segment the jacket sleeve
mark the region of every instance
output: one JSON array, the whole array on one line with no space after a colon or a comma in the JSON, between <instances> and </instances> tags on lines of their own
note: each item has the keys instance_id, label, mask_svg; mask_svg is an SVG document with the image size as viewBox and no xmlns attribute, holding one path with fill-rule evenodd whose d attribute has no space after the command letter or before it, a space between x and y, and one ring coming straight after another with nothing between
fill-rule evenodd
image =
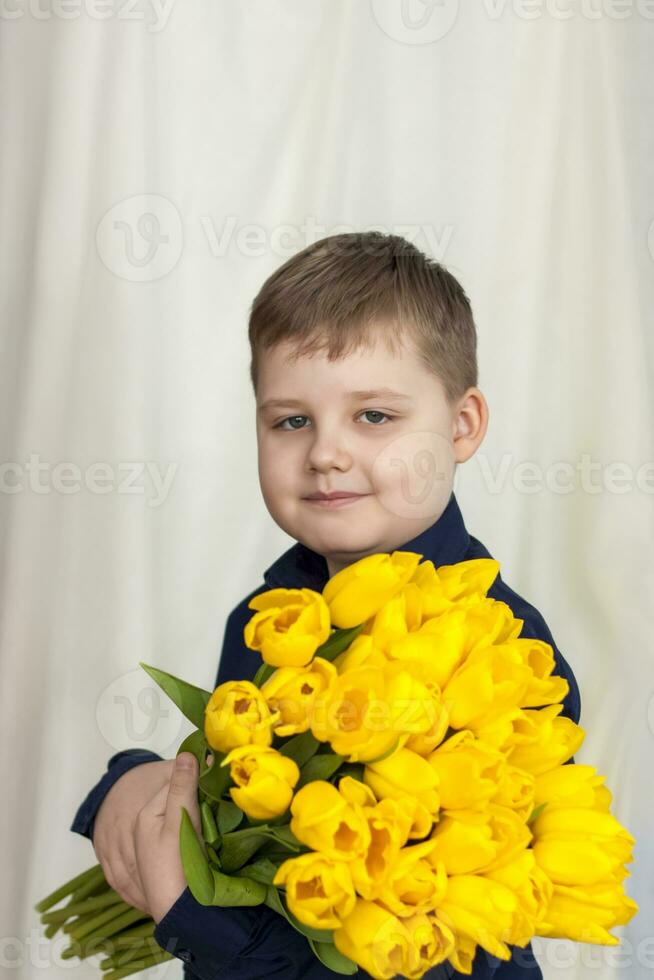
<instances>
[{"instance_id":1,"label":"jacket sleeve","mask_svg":"<svg viewBox=\"0 0 654 980\"><path fill-rule=\"evenodd\" d=\"M262 977L272 980L327 980L338 976L319 962L313 953L306 938L291 926L281 915L264 905L240 908L224 908L200 905L187 887L156 927L154 937L159 946L189 965L192 977L205 980L258 980Z\"/></svg>"},{"instance_id":2,"label":"jacket sleeve","mask_svg":"<svg viewBox=\"0 0 654 980\"><path fill-rule=\"evenodd\" d=\"M96 815L108 792L121 776L135 766L148 762L161 761L162 757L151 751L143 749L131 748L120 752L111 757L108 762L106 771L100 780L90 791L78 809L71 826L70 830L83 836L92 841Z\"/></svg>"}]
</instances>

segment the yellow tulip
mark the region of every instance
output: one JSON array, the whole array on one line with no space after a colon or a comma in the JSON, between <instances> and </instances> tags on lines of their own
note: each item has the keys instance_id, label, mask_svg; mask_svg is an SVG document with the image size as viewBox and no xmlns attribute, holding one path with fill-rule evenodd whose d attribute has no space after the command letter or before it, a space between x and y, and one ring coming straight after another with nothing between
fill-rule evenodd
<instances>
[{"instance_id":1,"label":"yellow tulip","mask_svg":"<svg viewBox=\"0 0 654 980\"><path fill-rule=\"evenodd\" d=\"M390 554L382 553L367 556L353 563L331 577L325 586L322 595L329 608L332 623L339 628L350 628L365 622L379 611L408 581L417 566L421 556L412 552L395 551Z\"/></svg>"},{"instance_id":2,"label":"yellow tulip","mask_svg":"<svg viewBox=\"0 0 654 980\"><path fill-rule=\"evenodd\" d=\"M474 730L479 726L493 721L510 709L520 706L533 673L510 643L485 647L473 651L456 671L442 692L443 700L448 708L451 727L458 729L469 728Z\"/></svg>"},{"instance_id":3,"label":"yellow tulip","mask_svg":"<svg viewBox=\"0 0 654 980\"><path fill-rule=\"evenodd\" d=\"M387 654L388 659L422 664L424 682L431 682L440 692L466 656L467 638L467 624L466 611L459 609L453 609L438 617L426 620L417 631L410 632L389 646Z\"/></svg>"},{"instance_id":4,"label":"yellow tulip","mask_svg":"<svg viewBox=\"0 0 654 980\"><path fill-rule=\"evenodd\" d=\"M374 898L388 870L409 838L425 838L433 826L433 818L422 803L412 796L403 796L397 799L387 798L377 802L375 795L368 785L349 776L344 776L339 780L338 791L347 802L362 807L370 829L370 843L365 856L354 859L351 864L351 872L357 891L362 897L370 899Z\"/></svg>"},{"instance_id":5,"label":"yellow tulip","mask_svg":"<svg viewBox=\"0 0 654 980\"><path fill-rule=\"evenodd\" d=\"M526 692L521 701L521 707L536 707L562 701L569 692L569 682L561 676L552 673L555 667L555 660L552 646L544 641L537 639L520 637L512 640L511 646L522 656L524 662L530 669L532 673Z\"/></svg>"},{"instance_id":6,"label":"yellow tulip","mask_svg":"<svg viewBox=\"0 0 654 980\"><path fill-rule=\"evenodd\" d=\"M291 666L305 666L311 661L316 651L329 637L331 633L329 610L323 596L318 592L307 588L295 589L277 589L269 590L254 597L248 602L248 607L257 611L244 628L244 642L248 648L259 651L264 661L276 667Z\"/></svg>"},{"instance_id":7,"label":"yellow tulip","mask_svg":"<svg viewBox=\"0 0 654 980\"><path fill-rule=\"evenodd\" d=\"M467 651L471 652L476 649L494 644L501 644L516 638L520 635L524 621L514 616L510 606L504 602L487 597L466 608Z\"/></svg>"},{"instance_id":8,"label":"yellow tulip","mask_svg":"<svg viewBox=\"0 0 654 980\"><path fill-rule=\"evenodd\" d=\"M445 809L464 809L484 806L496 791L507 763L502 754L475 737L471 731L465 729L452 735L427 757L427 761L439 778L440 806Z\"/></svg>"},{"instance_id":9,"label":"yellow tulip","mask_svg":"<svg viewBox=\"0 0 654 980\"><path fill-rule=\"evenodd\" d=\"M400 806L400 801L385 799L371 807L365 807L364 811L370 831L370 841L365 855L356 857L351 863L351 874L357 892L361 897L371 900L377 896L390 870L394 865L403 846L407 839L411 821L409 814Z\"/></svg>"},{"instance_id":10,"label":"yellow tulip","mask_svg":"<svg viewBox=\"0 0 654 980\"><path fill-rule=\"evenodd\" d=\"M420 978L428 969L441 963L453 954L455 947L455 936L434 913L416 913L402 918L402 923L411 936L413 944L418 954L419 959L414 972L405 974L408 977Z\"/></svg>"},{"instance_id":11,"label":"yellow tulip","mask_svg":"<svg viewBox=\"0 0 654 980\"><path fill-rule=\"evenodd\" d=\"M333 933L334 944L341 953L360 965L369 975L377 980L389 980L399 974L405 977L413 977L420 961L419 953L414 943L414 938L400 919L376 903L362 899L357 899L354 909Z\"/></svg>"},{"instance_id":12,"label":"yellow tulip","mask_svg":"<svg viewBox=\"0 0 654 980\"><path fill-rule=\"evenodd\" d=\"M376 900L385 907L399 916L436 910L439 906L446 892L446 876L443 863L431 857L436 846L436 840L428 840L401 849L395 860L389 868L378 891Z\"/></svg>"},{"instance_id":13,"label":"yellow tulip","mask_svg":"<svg viewBox=\"0 0 654 980\"><path fill-rule=\"evenodd\" d=\"M265 820L281 815L288 809L293 795L293 789L300 777L300 771L295 761L270 747L255 745L240 745L231 750L220 763L221 766L230 765L230 774L237 787L230 788L230 795L235 804L248 816L254 819Z\"/></svg>"},{"instance_id":14,"label":"yellow tulip","mask_svg":"<svg viewBox=\"0 0 654 980\"><path fill-rule=\"evenodd\" d=\"M427 836L432 828L434 821L434 817L427 808L423 802L413 795L405 795L396 799L395 801L404 813L408 823L407 838L423 839ZM391 800L390 796L387 800Z\"/></svg>"},{"instance_id":15,"label":"yellow tulip","mask_svg":"<svg viewBox=\"0 0 654 980\"><path fill-rule=\"evenodd\" d=\"M347 775L341 777L338 782L338 791L346 802L363 807L373 807L377 805L377 800L372 790L365 783L351 776Z\"/></svg>"},{"instance_id":16,"label":"yellow tulip","mask_svg":"<svg viewBox=\"0 0 654 980\"><path fill-rule=\"evenodd\" d=\"M613 815L606 811L574 806L545 807L531 825L534 855L538 864L555 884L574 886L594 885L619 873L623 865L631 861L634 838Z\"/></svg>"},{"instance_id":17,"label":"yellow tulip","mask_svg":"<svg viewBox=\"0 0 654 980\"><path fill-rule=\"evenodd\" d=\"M452 934L455 939L455 945L453 950L449 956L449 960L456 971L468 975L472 974L472 967L477 951L477 943L466 936L458 934L453 931Z\"/></svg>"},{"instance_id":18,"label":"yellow tulip","mask_svg":"<svg viewBox=\"0 0 654 980\"><path fill-rule=\"evenodd\" d=\"M431 856L432 860L442 862L448 875L475 874L485 873L498 866L513 860L528 847L532 836L527 825L513 810L490 803L482 810L456 810L441 816L432 833L435 846Z\"/></svg>"},{"instance_id":19,"label":"yellow tulip","mask_svg":"<svg viewBox=\"0 0 654 980\"><path fill-rule=\"evenodd\" d=\"M357 900L347 861L332 860L317 852L309 852L286 860L280 865L273 879L273 885L284 886L288 908L301 922L310 927L323 930L337 929L353 909Z\"/></svg>"},{"instance_id":20,"label":"yellow tulip","mask_svg":"<svg viewBox=\"0 0 654 980\"><path fill-rule=\"evenodd\" d=\"M306 784L296 792L291 804L291 830L298 839L312 849L321 852L327 857L334 859L352 860L359 856L364 857L370 845L370 831L363 807L348 802L331 783L323 780L315 780Z\"/></svg>"},{"instance_id":21,"label":"yellow tulip","mask_svg":"<svg viewBox=\"0 0 654 980\"><path fill-rule=\"evenodd\" d=\"M507 759L513 765L538 775L549 770L571 758L581 745L585 736L585 731L568 717L558 717L564 706L559 703L537 709L527 709L522 711L522 716L514 721L513 747L507 752Z\"/></svg>"},{"instance_id":22,"label":"yellow tulip","mask_svg":"<svg viewBox=\"0 0 654 980\"><path fill-rule=\"evenodd\" d=\"M254 744L270 746L272 739L272 726L276 724L280 717L279 712L271 711L259 689L251 681L226 681L214 690L205 709L204 728L205 736L210 747L219 752L226 753L236 746Z\"/></svg>"},{"instance_id":23,"label":"yellow tulip","mask_svg":"<svg viewBox=\"0 0 654 980\"><path fill-rule=\"evenodd\" d=\"M628 923L638 910L638 904L625 894L623 885L615 880L590 885L573 887L554 885L553 894L545 913L545 920L538 924L538 935L554 938L567 938L575 941L616 946L621 941L607 931L611 928Z\"/></svg>"},{"instance_id":24,"label":"yellow tulip","mask_svg":"<svg viewBox=\"0 0 654 980\"><path fill-rule=\"evenodd\" d=\"M612 797L610 790L603 785L605 777L598 774L596 768L590 765L572 764L563 764L534 777L534 807L546 802L548 807L561 806L588 807L600 810L609 810Z\"/></svg>"},{"instance_id":25,"label":"yellow tulip","mask_svg":"<svg viewBox=\"0 0 654 980\"><path fill-rule=\"evenodd\" d=\"M308 731L316 699L323 696L337 675L337 669L332 663L320 657L316 656L307 667L282 667L277 669L261 687L261 692L272 711L278 711L281 717L274 729L276 735L284 737Z\"/></svg>"},{"instance_id":26,"label":"yellow tulip","mask_svg":"<svg viewBox=\"0 0 654 980\"><path fill-rule=\"evenodd\" d=\"M434 720L431 710L432 697L426 687L412 672L409 665L387 663L383 667L363 666L346 671L335 678L314 712L311 721L311 730L316 738L330 743L334 751L352 761L373 761L403 743L413 734L427 731Z\"/></svg>"},{"instance_id":27,"label":"yellow tulip","mask_svg":"<svg viewBox=\"0 0 654 980\"><path fill-rule=\"evenodd\" d=\"M335 657L333 663L339 673L343 673L354 668L364 666L373 666L384 667L388 660L384 653L375 645L372 636L361 632L342 653Z\"/></svg>"},{"instance_id":28,"label":"yellow tulip","mask_svg":"<svg viewBox=\"0 0 654 980\"><path fill-rule=\"evenodd\" d=\"M416 798L427 810L430 814L435 814L439 808L438 774L433 766L425 759L408 749L400 748L391 755L380 761L367 764L364 769L364 782L371 787L378 799L391 798L398 799L408 795Z\"/></svg>"},{"instance_id":29,"label":"yellow tulip","mask_svg":"<svg viewBox=\"0 0 654 980\"><path fill-rule=\"evenodd\" d=\"M496 790L490 798L491 802L513 809L525 822L536 805L535 794L535 777L530 773L511 765L507 763L497 784Z\"/></svg>"},{"instance_id":30,"label":"yellow tulip","mask_svg":"<svg viewBox=\"0 0 654 980\"><path fill-rule=\"evenodd\" d=\"M523 947L530 941L534 934L542 935L539 925L543 919L551 901L554 887L548 877L536 863L532 848L526 848L510 861L485 873L487 877L508 887L519 898L510 935L506 937L508 943Z\"/></svg>"},{"instance_id":31,"label":"yellow tulip","mask_svg":"<svg viewBox=\"0 0 654 980\"><path fill-rule=\"evenodd\" d=\"M421 562L410 581L417 584L423 594L423 614L424 618L440 615L455 603L462 605L472 605L484 597L497 575L500 567L495 559L474 559L436 568L430 560Z\"/></svg>"},{"instance_id":32,"label":"yellow tulip","mask_svg":"<svg viewBox=\"0 0 654 980\"><path fill-rule=\"evenodd\" d=\"M367 622L362 635L369 635L378 649L385 653L397 642L404 638L407 633L419 629L421 622L422 595L418 586L412 583L407 583L400 591L381 607L379 611Z\"/></svg>"},{"instance_id":33,"label":"yellow tulip","mask_svg":"<svg viewBox=\"0 0 654 980\"><path fill-rule=\"evenodd\" d=\"M506 886L482 875L458 875L448 877L446 893L438 909L439 918L458 935L460 934L477 943L494 956L504 960L511 959L511 952L506 944L514 930L514 918L518 905L517 896Z\"/></svg>"},{"instance_id":34,"label":"yellow tulip","mask_svg":"<svg viewBox=\"0 0 654 980\"><path fill-rule=\"evenodd\" d=\"M522 708L511 708L487 723L479 724L475 727L475 734L480 740L507 755L515 742L516 721L524 722L526 716Z\"/></svg>"},{"instance_id":35,"label":"yellow tulip","mask_svg":"<svg viewBox=\"0 0 654 980\"><path fill-rule=\"evenodd\" d=\"M432 721L426 731L413 734L406 740L405 747L424 757L429 756L442 742L449 728L449 713L437 689L432 689L430 703L426 706Z\"/></svg>"}]
</instances>

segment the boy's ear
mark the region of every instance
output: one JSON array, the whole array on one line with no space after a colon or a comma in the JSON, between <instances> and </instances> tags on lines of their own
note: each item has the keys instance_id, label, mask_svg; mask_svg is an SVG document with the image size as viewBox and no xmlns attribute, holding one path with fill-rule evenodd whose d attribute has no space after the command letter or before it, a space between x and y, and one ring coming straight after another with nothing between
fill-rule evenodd
<instances>
[{"instance_id":1,"label":"boy's ear","mask_svg":"<svg viewBox=\"0 0 654 980\"><path fill-rule=\"evenodd\" d=\"M461 463L467 461L476 451L483 440L487 430L489 413L485 397L477 387L468 389L459 404L457 411L453 444L456 462Z\"/></svg>"}]
</instances>

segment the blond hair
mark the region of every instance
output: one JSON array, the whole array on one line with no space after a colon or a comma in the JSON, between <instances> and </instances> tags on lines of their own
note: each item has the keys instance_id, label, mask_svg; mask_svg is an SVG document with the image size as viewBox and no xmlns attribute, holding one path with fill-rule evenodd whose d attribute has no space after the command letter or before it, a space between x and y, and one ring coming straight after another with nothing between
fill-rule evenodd
<instances>
[{"instance_id":1,"label":"blond hair","mask_svg":"<svg viewBox=\"0 0 654 980\"><path fill-rule=\"evenodd\" d=\"M337 359L381 337L393 353L408 333L424 366L439 378L451 405L470 387L477 385L476 329L468 296L455 277L403 237L372 231L334 235L317 241L290 258L267 278L251 305L248 332L251 351L250 377L256 395L259 360L266 350L285 340L293 344L292 359L326 349L329 361Z\"/></svg>"}]
</instances>

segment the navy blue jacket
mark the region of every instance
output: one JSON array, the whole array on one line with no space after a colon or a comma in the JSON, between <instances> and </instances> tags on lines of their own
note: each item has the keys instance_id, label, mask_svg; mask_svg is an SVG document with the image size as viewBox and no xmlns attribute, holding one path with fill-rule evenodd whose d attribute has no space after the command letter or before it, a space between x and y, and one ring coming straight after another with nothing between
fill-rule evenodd
<instances>
[{"instance_id":1,"label":"navy blue jacket","mask_svg":"<svg viewBox=\"0 0 654 980\"><path fill-rule=\"evenodd\" d=\"M157 943L185 963L185 980L251 980L262 978L285 980L325 980L339 976L321 965L315 958L305 938L267 906L224 909L199 905L187 887L154 930ZM244 646L243 628L254 612L247 605L252 597L271 588L312 588L321 592L329 577L325 558L298 542L291 547L264 572L264 583L244 598L228 616L215 687L228 680L252 679L261 662L259 654ZM445 510L435 524L396 550L414 551L438 566L484 557L491 557L485 546L467 532L454 492ZM540 638L553 646L557 673L568 679L569 687L562 714L578 723L580 719L580 695L575 677L556 645L540 612L506 585L499 573L488 594L493 598L505 602L524 623L521 636ZM162 758L155 753L139 749L128 749L113 756L101 781L93 788L77 812L71 830L92 839L95 815L108 790L130 767ZM479 980L543 980L530 944L526 947L511 946L512 958L503 962L478 946L471 977ZM445 962L427 973L428 980L463 980L463 976ZM355 976L361 980L370 976L360 968Z\"/></svg>"}]
</instances>

